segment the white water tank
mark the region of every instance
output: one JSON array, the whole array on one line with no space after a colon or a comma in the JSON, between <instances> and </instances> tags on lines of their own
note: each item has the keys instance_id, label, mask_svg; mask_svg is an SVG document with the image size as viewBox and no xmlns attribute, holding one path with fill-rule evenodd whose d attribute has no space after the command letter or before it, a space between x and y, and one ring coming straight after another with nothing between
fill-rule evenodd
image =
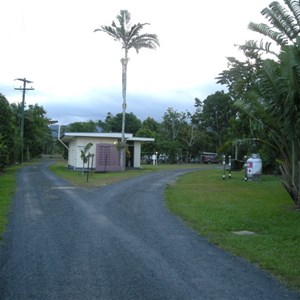
<instances>
[{"instance_id":1,"label":"white water tank","mask_svg":"<svg viewBox=\"0 0 300 300\"><path fill-rule=\"evenodd\" d=\"M258 154L252 154L250 158L247 161L247 179L259 179L262 173L262 160L260 159Z\"/></svg>"}]
</instances>

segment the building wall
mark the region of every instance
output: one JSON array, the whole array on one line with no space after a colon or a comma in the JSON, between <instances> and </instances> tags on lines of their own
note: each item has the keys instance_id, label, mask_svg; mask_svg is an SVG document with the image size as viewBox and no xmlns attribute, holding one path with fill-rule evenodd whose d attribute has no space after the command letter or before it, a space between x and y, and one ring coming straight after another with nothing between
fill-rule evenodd
<instances>
[{"instance_id":1,"label":"building wall","mask_svg":"<svg viewBox=\"0 0 300 300\"><path fill-rule=\"evenodd\" d=\"M81 152L88 143L92 143L93 145L88 152L95 155L93 162L92 168L95 169L96 167L96 144L114 144L118 139L106 138L97 138L81 137L77 137L69 142L69 151L68 164L70 168L79 169L83 167L81 156ZM134 153L133 168L140 168L141 164L140 165L141 147L141 142L135 141L134 144ZM89 162L92 163L92 161Z\"/></svg>"},{"instance_id":2,"label":"building wall","mask_svg":"<svg viewBox=\"0 0 300 300\"><path fill-rule=\"evenodd\" d=\"M96 146L96 150L95 163L96 163L95 170L98 172L114 171L118 171L122 169L121 164L121 153L119 149L117 149L115 145L111 144L98 143Z\"/></svg>"},{"instance_id":3,"label":"building wall","mask_svg":"<svg viewBox=\"0 0 300 300\"><path fill-rule=\"evenodd\" d=\"M139 142L135 141L134 144L134 159L133 163L134 163L133 167L136 168L140 168L141 166L140 157L141 159L141 142Z\"/></svg>"},{"instance_id":4,"label":"building wall","mask_svg":"<svg viewBox=\"0 0 300 300\"><path fill-rule=\"evenodd\" d=\"M76 141L73 140L69 142L68 159L68 166L74 168L75 168L76 164Z\"/></svg>"},{"instance_id":5,"label":"building wall","mask_svg":"<svg viewBox=\"0 0 300 300\"><path fill-rule=\"evenodd\" d=\"M92 154L96 155L96 144L103 143L108 144L112 144L117 141L115 140L117 139L105 138L100 138L102 139L96 138L82 137L78 137L70 141L69 146L69 152L68 163L69 167L76 169L80 169L84 166L83 165L81 157L81 152L88 143L92 143L94 145L90 148L89 152ZM93 163L92 168L95 168L95 160L94 158ZM92 163L92 161L89 162Z\"/></svg>"}]
</instances>

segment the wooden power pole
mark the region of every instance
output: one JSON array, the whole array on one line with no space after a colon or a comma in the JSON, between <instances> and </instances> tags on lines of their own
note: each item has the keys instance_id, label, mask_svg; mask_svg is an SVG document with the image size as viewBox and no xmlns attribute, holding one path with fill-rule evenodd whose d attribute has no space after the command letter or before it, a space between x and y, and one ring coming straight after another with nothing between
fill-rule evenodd
<instances>
[{"instance_id":1,"label":"wooden power pole","mask_svg":"<svg viewBox=\"0 0 300 300\"><path fill-rule=\"evenodd\" d=\"M17 88L14 89L17 90L21 90L22 92L22 96L21 115L21 126L20 130L21 144L21 162L23 165L24 159L24 114L25 98L25 94L27 90L33 90L35 89L31 87L29 88L26 87L26 84L33 83L32 81L26 80L26 78L18 78L14 80L22 81L23 83L23 87Z\"/></svg>"}]
</instances>

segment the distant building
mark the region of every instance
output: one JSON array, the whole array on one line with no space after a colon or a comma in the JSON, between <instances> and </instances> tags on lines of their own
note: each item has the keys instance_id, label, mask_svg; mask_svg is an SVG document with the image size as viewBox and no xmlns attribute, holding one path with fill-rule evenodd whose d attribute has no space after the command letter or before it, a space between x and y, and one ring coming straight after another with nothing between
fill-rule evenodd
<instances>
[{"instance_id":1,"label":"distant building","mask_svg":"<svg viewBox=\"0 0 300 300\"><path fill-rule=\"evenodd\" d=\"M65 132L60 139L66 144L68 144L68 167L75 169L83 169L83 163L81 157L81 152L88 143L92 143L93 145L88 152L93 156L90 160L90 167L99 172L108 171L117 171L122 169L121 163L121 152L117 146L121 139L121 133L97 133ZM133 134L126 133L125 138L127 142L128 149L130 156L126 161L126 167L139 168L141 167L141 144L144 142L153 142L155 138L137 137L133 137Z\"/></svg>"}]
</instances>

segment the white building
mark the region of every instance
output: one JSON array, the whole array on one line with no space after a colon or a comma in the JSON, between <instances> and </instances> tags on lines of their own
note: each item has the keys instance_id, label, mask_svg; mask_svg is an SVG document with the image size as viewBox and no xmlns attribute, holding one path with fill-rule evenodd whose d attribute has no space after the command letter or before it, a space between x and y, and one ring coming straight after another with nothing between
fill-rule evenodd
<instances>
[{"instance_id":1,"label":"white building","mask_svg":"<svg viewBox=\"0 0 300 300\"><path fill-rule=\"evenodd\" d=\"M87 144L92 143L92 147L88 151L91 155L89 163L90 167L99 172L108 171L116 171L122 169L121 164L122 163L121 156L121 152L117 146L121 139L121 133L87 133L65 132L60 139L63 143L68 144L68 167L75 169L83 169L83 162L81 158L81 150L83 150ZM126 133L125 137L130 155L130 157L126 159L126 167L141 168L141 146L142 142L153 142L155 138L135 137L131 134Z\"/></svg>"}]
</instances>

